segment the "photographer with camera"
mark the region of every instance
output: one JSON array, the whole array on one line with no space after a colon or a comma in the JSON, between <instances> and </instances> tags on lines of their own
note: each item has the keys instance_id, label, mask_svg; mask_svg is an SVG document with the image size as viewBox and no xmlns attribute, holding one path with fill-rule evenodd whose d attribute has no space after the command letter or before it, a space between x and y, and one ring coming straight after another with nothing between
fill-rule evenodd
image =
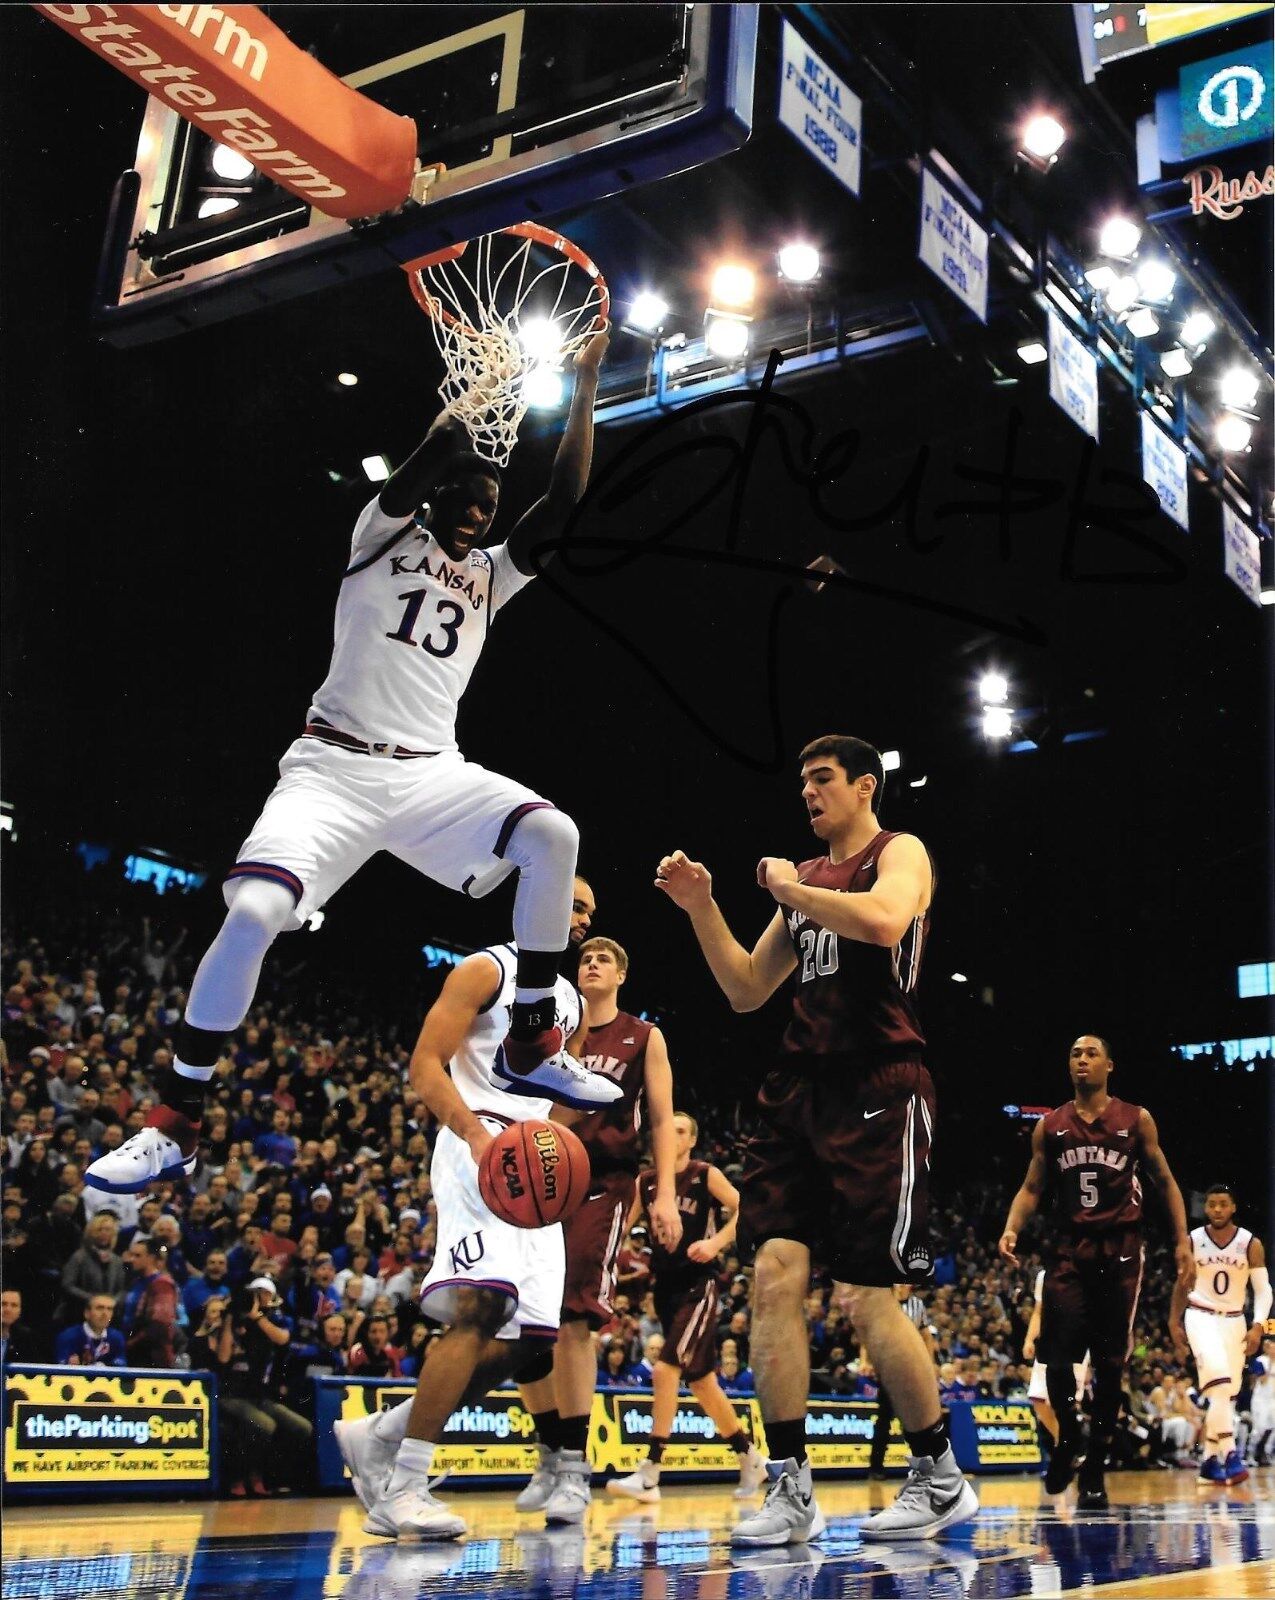
<instances>
[{"instance_id":1,"label":"photographer with camera","mask_svg":"<svg viewBox=\"0 0 1275 1600\"><path fill-rule=\"evenodd\" d=\"M284 1312L274 1281L259 1275L233 1296L228 1313L222 1317L217 1352L221 1381L220 1411L233 1422L237 1436L238 1462L231 1468L231 1496L244 1496L246 1478L253 1494L264 1495L270 1493L255 1463L268 1460L273 1464L276 1489L286 1491L309 1476L313 1428L309 1421L282 1402L281 1389L286 1353L292 1337L292 1321Z\"/></svg>"}]
</instances>

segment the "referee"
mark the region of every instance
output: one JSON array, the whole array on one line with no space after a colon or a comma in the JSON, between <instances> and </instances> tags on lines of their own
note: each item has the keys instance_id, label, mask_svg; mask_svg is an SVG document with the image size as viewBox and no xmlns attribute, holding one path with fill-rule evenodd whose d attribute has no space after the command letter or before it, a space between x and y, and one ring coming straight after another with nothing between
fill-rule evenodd
<instances>
[{"instance_id":1,"label":"referee","mask_svg":"<svg viewBox=\"0 0 1275 1600\"><path fill-rule=\"evenodd\" d=\"M892 1400L878 1372L878 1404L870 1453L870 1478L880 1479L885 1477L884 1462L891 1422L896 1414ZM925 1304L910 1283L894 1285L895 1295L907 1317L920 1331L933 1358L936 1350Z\"/></svg>"}]
</instances>

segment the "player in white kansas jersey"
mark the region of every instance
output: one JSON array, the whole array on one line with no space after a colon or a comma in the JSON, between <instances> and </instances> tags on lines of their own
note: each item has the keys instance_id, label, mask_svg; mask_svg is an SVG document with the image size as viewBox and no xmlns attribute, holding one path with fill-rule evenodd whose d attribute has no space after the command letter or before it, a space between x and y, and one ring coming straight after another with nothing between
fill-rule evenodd
<instances>
[{"instance_id":1,"label":"player in white kansas jersey","mask_svg":"<svg viewBox=\"0 0 1275 1600\"><path fill-rule=\"evenodd\" d=\"M465 1531L464 1520L430 1494L429 1477L434 1448L449 1417L470 1393L476 1397L556 1341L564 1288L565 1247L561 1223L538 1229L515 1228L491 1214L478 1188L478 1166L496 1131L514 1121L549 1117L553 1103L510 1091L495 1071L514 1001L516 950L505 944L474 953L451 972L424 1022L409 1068L411 1085L441 1124L431 1161L431 1180L438 1210L436 1257L420 1291L426 1314L450 1325L432 1345L414 1397L391 1411L336 1427L337 1441L368 1515L365 1529L388 1536L453 1539ZM573 984L558 976L553 997L555 1023L574 1044L585 1037L585 1006ZM586 885L577 879L571 936L577 942L587 931L594 903Z\"/></svg>"},{"instance_id":2,"label":"player in white kansas jersey","mask_svg":"<svg viewBox=\"0 0 1275 1600\"><path fill-rule=\"evenodd\" d=\"M1190 1233L1197 1269L1195 1285L1188 1291L1175 1286L1169 1325L1179 1359L1185 1359L1188 1345L1195 1359L1198 1391L1207 1407L1200 1479L1210 1483L1237 1483L1248 1477L1234 1436L1234 1402L1240 1391L1246 1355L1256 1355L1273 1298L1262 1242L1234 1221L1236 1206L1233 1192L1227 1184L1214 1184L1205 1195L1206 1224ZM1245 1316L1249 1284L1253 1288L1253 1322L1249 1328Z\"/></svg>"},{"instance_id":3,"label":"player in white kansas jersey","mask_svg":"<svg viewBox=\"0 0 1275 1600\"><path fill-rule=\"evenodd\" d=\"M249 1010L267 949L281 931L299 927L374 854L385 849L432 879L472 896L482 896L515 869L521 873L512 917L518 949L515 999L499 1068L520 1092L593 1107L619 1099L620 1087L574 1062L553 1019L553 989L568 930L578 836L575 825L549 802L518 783L463 760L455 741L456 710L495 615L529 580L584 491L591 465L594 399L608 335L602 331L577 356L571 409L546 492L519 520L503 545L484 546L501 492L497 468L464 448L465 430L446 411L358 519L337 605L331 667L310 708L305 728L280 763L280 779L226 879L227 918L196 971L172 1063L157 1086L160 1102L141 1131L88 1167L88 1184L123 1194L193 1172L205 1094L225 1041Z\"/></svg>"}]
</instances>

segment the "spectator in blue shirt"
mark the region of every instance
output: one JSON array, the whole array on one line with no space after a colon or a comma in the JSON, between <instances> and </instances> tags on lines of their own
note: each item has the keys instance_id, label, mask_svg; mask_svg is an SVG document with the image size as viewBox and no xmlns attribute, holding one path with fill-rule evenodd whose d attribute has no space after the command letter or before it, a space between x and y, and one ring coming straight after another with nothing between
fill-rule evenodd
<instances>
[{"instance_id":1,"label":"spectator in blue shirt","mask_svg":"<svg viewBox=\"0 0 1275 1600\"><path fill-rule=\"evenodd\" d=\"M243 1287L254 1274L254 1265L263 1254L261 1243L263 1230L259 1223L247 1223L243 1226L241 1241L227 1253L228 1279L233 1289Z\"/></svg>"},{"instance_id":2,"label":"spectator in blue shirt","mask_svg":"<svg viewBox=\"0 0 1275 1600\"><path fill-rule=\"evenodd\" d=\"M600 1370L597 1387L602 1390L615 1389L626 1389L634 1386L630 1373L626 1350L621 1342L616 1341L608 1345L604 1353L602 1366Z\"/></svg>"},{"instance_id":3,"label":"spectator in blue shirt","mask_svg":"<svg viewBox=\"0 0 1275 1600\"><path fill-rule=\"evenodd\" d=\"M740 1368L738 1355L736 1351L723 1348L719 1362L718 1375L722 1389L730 1397L745 1397L754 1395L756 1391L754 1375L751 1368Z\"/></svg>"},{"instance_id":4,"label":"spectator in blue shirt","mask_svg":"<svg viewBox=\"0 0 1275 1600\"><path fill-rule=\"evenodd\" d=\"M298 1143L289 1131L292 1115L282 1107L276 1107L272 1115L271 1129L257 1136L253 1146L254 1155L270 1164L277 1164L286 1169L291 1167L298 1153Z\"/></svg>"},{"instance_id":5,"label":"spectator in blue shirt","mask_svg":"<svg viewBox=\"0 0 1275 1600\"><path fill-rule=\"evenodd\" d=\"M228 1273L228 1258L222 1250L213 1250L208 1255L204 1264L204 1277L192 1278L182 1291L183 1304L192 1327L197 1327L201 1321L206 1303L213 1298L230 1299L232 1288Z\"/></svg>"},{"instance_id":6,"label":"spectator in blue shirt","mask_svg":"<svg viewBox=\"0 0 1275 1600\"><path fill-rule=\"evenodd\" d=\"M62 1331L55 1341L54 1364L61 1366L102 1367L122 1367L127 1364L124 1338L121 1332L110 1326L115 1308L115 1299L112 1295L98 1294L89 1300L83 1321Z\"/></svg>"}]
</instances>

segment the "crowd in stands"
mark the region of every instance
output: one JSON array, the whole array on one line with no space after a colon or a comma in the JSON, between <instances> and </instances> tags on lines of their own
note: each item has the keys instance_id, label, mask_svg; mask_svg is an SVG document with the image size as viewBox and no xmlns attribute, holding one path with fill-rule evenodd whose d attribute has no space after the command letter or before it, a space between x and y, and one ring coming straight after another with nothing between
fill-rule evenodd
<instances>
[{"instance_id":1,"label":"crowd in stands","mask_svg":"<svg viewBox=\"0 0 1275 1600\"><path fill-rule=\"evenodd\" d=\"M85 1166L140 1128L153 1099L152 1076L167 1064L193 961L180 938L166 943L149 927L67 918L47 945L30 937L3 940L3 977L3 1285L0 1348L4 1361L208 1370L217 1374L231 1494L266 1493L261 1464L269 1460L275 1488L302 1485L312 1457L312 1385L318 1373L414 1378L436 1329L419 1311L417 1291L434 1255L436 1214L429 1178L432 1121L405 1080L409 1048L390 1033L353 1022L335 1037L273 998L269 984L215 1070L196 1177L136 1196L111 1195L84 1185ZM1037 1258L1014 1273L995 1256L1009 1192L994 1175L939 1197L934 1288L925 1293L933 1348L947 1399L1025 1395L1030 1365L1022 1358ZM1132 1408L1147 1421L1180 1414L1169 1431L1188 1448L1198 1423L1167 1341L1167 1310L1173 1270L1163 1233L1154 1226L1130 1380ZM663 1340L650 1291L650 1252L640 1226L622 1250L616 1316L597 1338L600 1387L647 1386ZM874 1375L859 1350L842 1291L823 1281L807 1299L813 1390L835 1396L875 1396ZM720 1262L720 1376L728 1394L750 1395L750 1266L733 1253ZM737 1178L745 1120L739 1109L693 1105L701 1126L700 1154Z\"/></svg>"}]
</instances>

